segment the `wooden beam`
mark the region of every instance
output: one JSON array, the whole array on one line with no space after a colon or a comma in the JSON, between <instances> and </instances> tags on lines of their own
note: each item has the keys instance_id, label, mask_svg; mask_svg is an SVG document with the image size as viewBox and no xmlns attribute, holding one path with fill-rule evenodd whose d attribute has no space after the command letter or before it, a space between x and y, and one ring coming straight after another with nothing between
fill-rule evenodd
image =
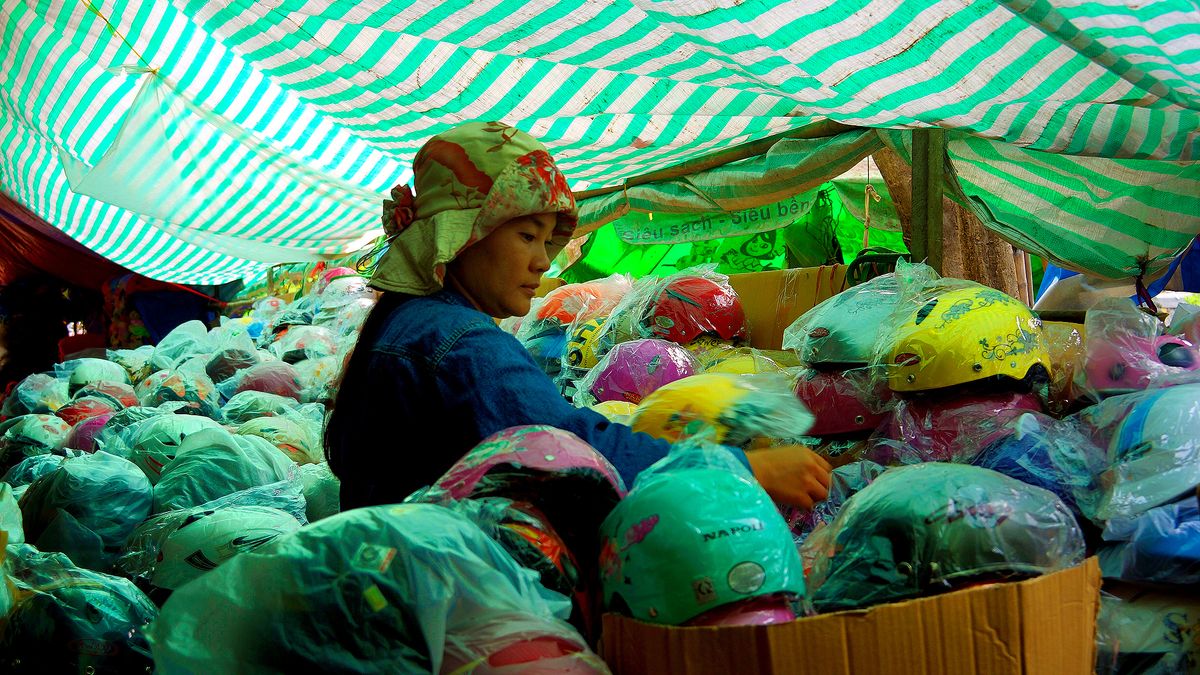
<instances>
[{"instance_id":1,"label":"wooden beam","mask_svg":"<svg viewBox=\"0 0 1200 675\"><path fill-rule=\"evenodd\" d=\"M912 193L913 253L916 260L924 260L938 272L942 272L944 260L943 239L943 199L942 194L945 148L945 131L940 129L920 129L912 131Z\"/></svg>"}]
</instances>

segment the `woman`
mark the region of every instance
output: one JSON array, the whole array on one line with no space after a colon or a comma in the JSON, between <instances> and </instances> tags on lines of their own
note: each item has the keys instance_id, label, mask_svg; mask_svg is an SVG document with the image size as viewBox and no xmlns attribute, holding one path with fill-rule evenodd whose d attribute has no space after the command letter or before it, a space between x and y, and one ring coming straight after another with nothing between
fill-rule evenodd
<instances>
[{"instance_id":1,"label":"woman","mask_svg":"<svg viewBox=\"0 0 1200 675\"><path fill-rule=\"evenodd\" d=\"M406 186L392 189L393 201L385 201L384 226L392 242L371 279L372 286L385 292L364 326L348 365L325 436L330 465L342 482L342 509L401 501L414 490L431 483L484 437L510 426L543 423L576 433L610 460L628 485L639 472L668 453L667 443L609 421L600 414L569 405L519 342L498 328L494 319L527 314L542 276L576 227L576 206L567 182L542 144L528 134L500 123L466 123L429 140L414 159L415 198ZM745 460L768 492L779 501L807 508L826 496L830 465L805 447L789 446L752 452Z\"/></svg>"}]
</instances>

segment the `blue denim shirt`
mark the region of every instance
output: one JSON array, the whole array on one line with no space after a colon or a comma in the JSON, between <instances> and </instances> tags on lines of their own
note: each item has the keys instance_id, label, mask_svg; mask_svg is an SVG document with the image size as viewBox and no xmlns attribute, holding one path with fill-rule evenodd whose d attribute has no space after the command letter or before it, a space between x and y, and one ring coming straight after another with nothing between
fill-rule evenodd
<instances>
[{"instance_id":1,"label":"blue denim shirt","mask_svg":"<svg viewBox=\"0 0 1200 675\"><path fill-rule=\"evenodd\" d=\"M484 437L514 425L543 424L574 432L609 459L629 487L638 473L666 455L669 444L610 421L592 410L575 408L567 402L521 344L456 292L445 290L424 298L387 294L367 321L341 385L327 435L331 467L342 482L342 509L398 502L413 491L431 483Z\"/></svg>"}]
</instances>

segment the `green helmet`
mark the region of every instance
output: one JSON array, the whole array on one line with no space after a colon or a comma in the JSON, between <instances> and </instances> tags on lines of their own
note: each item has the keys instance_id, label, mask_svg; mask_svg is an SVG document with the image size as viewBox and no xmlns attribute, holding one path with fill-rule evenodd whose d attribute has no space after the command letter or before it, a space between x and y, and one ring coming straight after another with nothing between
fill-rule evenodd
<instances>
[{"instance_id":1,"label":"green helmet","mask_svg":"<svg viewBox=\"0 0 1200 675\"><path fill-rule=\"evenodd\" d=\"M203 429L220 428L218 423L208 418L194 415L166 414L137 423L136 430L130 429L130 459L143 470L153 484L157 484L164 466L173 459L184 439L194 433Z\"/></svg>"},{"instance_id":2,"label":"green helmet","mask_svg":"<svg viewBox=\"0 0 1200 675\"><path fill-rule=\"evenodd\" d=\"M785 522L770 498L742 466L681 466L676 452L644 475L601 525L600 567L605 609L620 611L637 619L660 624L679 625L716 608L741 601L778 594L801 596L806 592L801 560ZM730 454L725 449L709 445L704 452Z\"/></svg>"},{"instance_id":3,"label":"green helmet","mask_svg":"<svg viewBox=\"0 0 1200 675\"><path fill-rule=\"evenodd\" d=\"M71 426L64 420L54 415L44 414L30 414L9 419L0 425L0 467L7 468L30 456L49 454L62 454Z\"/></svg>"},{"instance_id":4,"label":"green helmet","mask_svg":"<svg viewBox=\"0 0 1200 675\"><path fill-rule=\"evenodd\" d=\"M801 316L784 331L783 348L797 351L801 361L809 365L837 364L842 366L863 365L871 362L875 340L882 326L888 325L888 320L899 299L899 289L895 274L885 274L841 292L817 305Z\"/></svg>"}]
</instances>

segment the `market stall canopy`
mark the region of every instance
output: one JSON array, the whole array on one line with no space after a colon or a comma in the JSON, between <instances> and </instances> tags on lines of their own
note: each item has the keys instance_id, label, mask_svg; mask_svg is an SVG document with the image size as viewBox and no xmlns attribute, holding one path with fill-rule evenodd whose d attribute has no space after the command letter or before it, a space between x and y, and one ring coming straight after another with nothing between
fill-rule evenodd
<instances>
[{"instance_id":1,"label":"market stall canopy","mask_svg":"<svg viewBox=\"0 0 1200 675\"><path fill-rule=\"evenodd\" d=\"M1072 0L921 1L799 0L784 3L722 0L362 2L318 0L57 3L31 0L4 4L0 50L0 141L5 149L0 180L2 190L91 250L146 276L188 283L217 283L260 273L272 262L324 259L356 250L380 234L377 203L391 185L409 180L412 155L427 138L466 119L501 119L543 138L578 191L610 185L819 122L882 129L944 128L962 196L993 215L986 224L1067 264L1084 268L1117 257L1097 272L1120 275L1168 259L1200 232L1196 161L1200 153L1200 10L1189 0L1166 0L1142 5ZM855 131L825 150L904 144L895 134ZM1104 245L1072 260L1072 242L1100 240ZM832 175L789 176L788 180L813 188Z\"/></svg>"}]
</instances>

